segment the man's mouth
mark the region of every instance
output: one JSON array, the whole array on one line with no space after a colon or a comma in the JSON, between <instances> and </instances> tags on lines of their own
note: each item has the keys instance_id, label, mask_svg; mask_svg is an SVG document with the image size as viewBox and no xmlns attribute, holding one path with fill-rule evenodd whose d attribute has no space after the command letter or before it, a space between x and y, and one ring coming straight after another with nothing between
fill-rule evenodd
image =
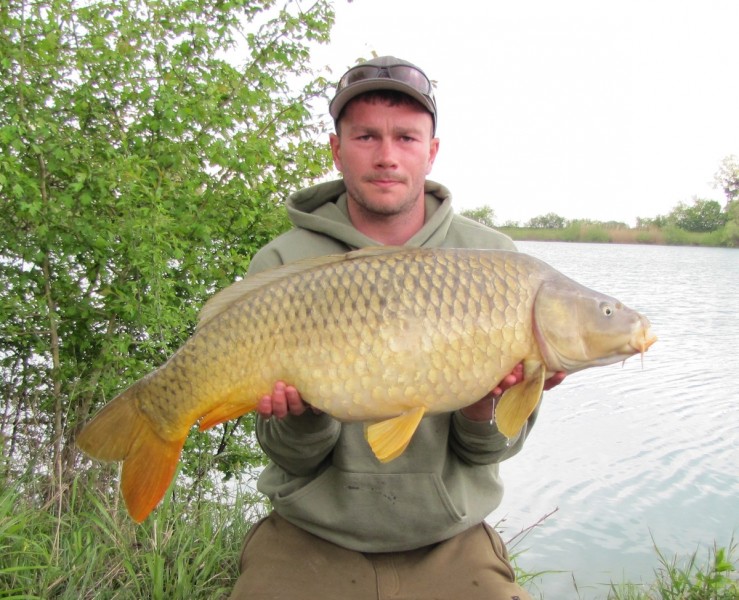
<instances>
[{"instance_id":1,"label":"man's mouth","mask_svg":"<svg viewBox=\"0 0 739 600\"><path fill-rule=\"evenodd\" d=\"M395 185L403 183L403 179L396 177L379 176L381 177L368 177L367 181L372 184L381 187L391 187Z\"/></svg>"}]
</instances>

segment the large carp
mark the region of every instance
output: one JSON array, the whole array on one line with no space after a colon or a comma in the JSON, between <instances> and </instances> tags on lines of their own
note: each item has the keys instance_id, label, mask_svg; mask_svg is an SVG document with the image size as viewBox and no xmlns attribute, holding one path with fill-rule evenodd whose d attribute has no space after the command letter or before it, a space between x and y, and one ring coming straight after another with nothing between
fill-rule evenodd
<instances>
[{"instance_id":1,"label":"large carp","mask_svg":"<svg viewBox=\"0 0 739 600\"><path fill-rule=\"evenodd\" d=\"M392 248L382 247L297 262L242 280L214 296L203 308L196 332L165 364L141 379L106 405L80 433L77 444L90 456L107 461L123 461L122 492L132 519L140 523L161 500L172 478L188 431L198 421L202 430L252 411L279 379L295 386L308 403L342 421L365 421L367 441L378 459L384 463L402 454L424 414L458 410L484 397L520 362L524 363L524 380L506 391L495 410L497 428L510 438L518 432L539 401L546 376L559 370L570 373L589 367L614 363L646 350L654 341L647 319L615 299L582 286L541 261L521 253L493 250Z\"/></svg>"}]
</instances>

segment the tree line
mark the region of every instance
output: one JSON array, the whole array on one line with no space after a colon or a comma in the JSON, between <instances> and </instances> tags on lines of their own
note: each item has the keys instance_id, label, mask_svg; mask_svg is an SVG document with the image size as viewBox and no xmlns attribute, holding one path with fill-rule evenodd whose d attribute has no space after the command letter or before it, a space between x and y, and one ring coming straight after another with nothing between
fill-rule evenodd
<instances>
[{"instance_id":1,"label":"tree line","mask_svg":"<svg viewBox=\"0 0 739 600\"><path fill-rule=\"evenodd\" d=\"M721 232L720 238L727 246L739 246L739 160L734 154L724 158L714 178L716 187L722 191L725 197L725 203L712 199L693 198L692 203L679 202L667 215L660 215L653 217L637 217L636 229L657 229L676 228L687 232L698 233ZM505 223L501 227L512 228L543 229L563 229L576 225L591 225L603 227L607 229L629 229L627 224L615 221L603 222L581 219L569 220L555 213L551 212L530 219L521 226L517 223ZM496 227L494 210L488 206L462 211L463 215L492 227Z\"/></svg>"}]
</instances>

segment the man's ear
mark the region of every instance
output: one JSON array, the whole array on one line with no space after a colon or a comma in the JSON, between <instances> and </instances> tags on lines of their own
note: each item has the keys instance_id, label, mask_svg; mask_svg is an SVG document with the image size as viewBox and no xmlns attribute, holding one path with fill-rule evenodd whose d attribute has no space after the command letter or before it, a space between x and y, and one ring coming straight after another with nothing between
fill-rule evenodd
<instances>
[{"instance_id":1,"label":"man's ear","mask_svg":"<svg viewBox=\"0 0 739 600\"><path fill-rule=\"evenodd\" d=\"M432 170L436 157L438 153L440 141L439 138L433 137L430 143L429 151L429 155L425 174L428 175Z\"/></svg>"},{"instance_id":2,"label":"man's ear","mask_svg":"<svg viewBox=\"0 0 739 600\"><path fill-rule=\"evenodd\" d=\"M335 168L340 172L342 172L342 167L340 155L340 138L338 134L332 133L329 136L329 140L334 164Z\"/></svg>"}]
</instances>

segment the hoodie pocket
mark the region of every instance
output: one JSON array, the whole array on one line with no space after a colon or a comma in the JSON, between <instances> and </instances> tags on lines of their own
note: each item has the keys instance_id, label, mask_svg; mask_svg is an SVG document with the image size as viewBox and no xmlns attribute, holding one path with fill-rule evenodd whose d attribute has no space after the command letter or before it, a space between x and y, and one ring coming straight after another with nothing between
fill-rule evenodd
<instances>
[{"instance_id":1,"label":"hoodie pocket","mask_svg":"<svg viewBox=\"0 0 739 600\"><path fill-rule=\"evenodd\" d=\"M273 499L274 507L287 519L315 534L350 548L368 552L401 550L429 544L454 534L467 517L453 502L443 482L438 475L430 473L381 474L373 473L347 473L330 466L319 476L298 489L283 495L278 490Z\"/></svg>"}]
</instances>

